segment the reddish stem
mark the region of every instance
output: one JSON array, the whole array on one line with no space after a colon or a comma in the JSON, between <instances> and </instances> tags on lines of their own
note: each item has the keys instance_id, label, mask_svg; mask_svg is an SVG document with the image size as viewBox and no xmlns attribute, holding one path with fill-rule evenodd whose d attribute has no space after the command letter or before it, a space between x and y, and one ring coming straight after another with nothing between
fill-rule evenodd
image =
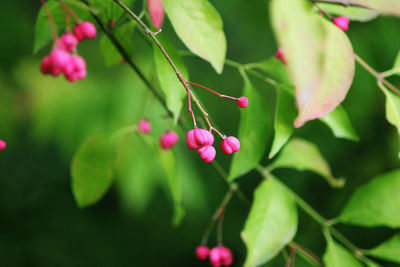
<instances>
[{"instance_id":1,"label":"reddish stem","mask_svg":"<svg viewBox=\"0 0 400 267\"><path fill-rule=\"evenodd\" d=\"M221 97L225 98L234 99L232 100L236 100L238 99L234 97L221 94L209 88L195 83L188 81L186 81L186 83L197 86L198 87L202 88L211 92Z\"/></svg>"},{"instance_id":2,"label":"reddish stem","mask_svg":"<svg viewBox=\"0 0 400 267\"><path fill-rule=\"evenodd\" d=\"M80 20L76 13L69 7L64 3L63 2L59 2L60 6L67 12L67 14L71 15L77 23L80 21Z\"/></svg>"},{"instance_id":3,"label":"reddish stem","mask_svg":"<svg viewBox=\"0 0 400 267\"><path fill-rule=\"evenodd\" d=\"M58 38L56 27L50 11L45 0L40 0L42 5L44 8L46 15L47 18L49 23L51 32L52 34L53 42L56 43Z\"/></svg>"}]
</instances>

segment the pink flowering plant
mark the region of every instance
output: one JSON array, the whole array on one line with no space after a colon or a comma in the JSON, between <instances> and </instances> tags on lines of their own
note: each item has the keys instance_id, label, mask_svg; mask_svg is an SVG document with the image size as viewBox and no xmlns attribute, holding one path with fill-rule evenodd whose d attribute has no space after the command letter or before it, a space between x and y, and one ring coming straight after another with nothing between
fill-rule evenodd
<instances>
[{"instance_id":1,"label":"pink flowering plant","mask_svg":"<svg viewBox=\"0 0 400 267\"><path fill-rule=\"evenodd\" d=\"M262 62L242 64L226 58L227 39L223 29L223 19L208 0L145 0L141 12L136 12L138 4L131 0L47 0L41 0L42 5L36 26L35 51L47 50L38 68L44 75L63 76L69 82L78 83L92 73L78 47L88 39L101 38L100 50L108 65L128 64L146 86L150 98L163 108L163 116L152 116L152 108L142 108L140 118L133 124L111 132L104 132L88 137L76 152L71 165L72 189L77 204L81 209L96 204L108 191L114 183L118 183L123 195L128 174L121 171L121 165L147 161L154 166L145 173L161 173L168 186L174 212L173 224L177 226L184 220L181 180L187 178L178 171L183 158L190 157L207 167L215 169L215 177L220 177L227 183L227 192L204 231L199 231L198 247L193 247L193 260L206 261L213 267L236 265L259 266L282 254L287 266L295 266L295 257L302 257L313 266L379 266L374 260L382 259L400 263L400 240L398 235L369 250L358 247L337 229L337 223L370 227L385 226L393 228L400 228L400 169L383 174L357 189L336 217L327 219L278 178L275 170L285 168L314 172L325 179L328 186L339 189L345 187L345 179L335 177L329 165L315 144L297 136L297 130L310 121L318 120L329 127L335 137L357 142L359 138L342 104L351 88L356 66L366 70L375 80L378 88L386 98L386 120L400 131L400 90L387 79L398 71L400 64L398 59L393 69L379 73L358 55L349 39L353 22L368 21L378 16L400 16L400 1L392 0L367 1L269 0L270 23L276 38L276 52ZM217 74L221 74L226 66L232 67L243 81L243 92L239 95L231 95L229 88L209 88L206 76L200 81L191 81L182 57L198 57L210 64ZM246 257L237 263L235 254L223 237L224 218L228 205L234 196L250 207L240 235L246 247ZM298 217L309 216L318 223L327 245L322 256L311 251L303 244L294 241L298 228ZM199 97L201 91L219 99L224 109L235 110L237 126L219 128L206 107L206 102ZM135 30L140 33L142 42L151 47L156 83L146 72L137 56L141 51L134 50L131 36ZM262 179L253 194L245 195L240 187L247 181L240 178L253 171ZM268 105L262 92L257 89L254 80L259 80L276 89L276 105L272 107ZM163 27L167 19L187 50L179 52L167 38ZM6 142L0 139L0 150L6 150ZM132 147L133 156L125 151L125 147ZM230 165L220 165L219 160L230 161ZM269 113L275 113L273 123L269 119ZM216 243L208 238L215 233ZM304 210L304 214L299 214L298 209Z\"/></svg>"}]
</instances>

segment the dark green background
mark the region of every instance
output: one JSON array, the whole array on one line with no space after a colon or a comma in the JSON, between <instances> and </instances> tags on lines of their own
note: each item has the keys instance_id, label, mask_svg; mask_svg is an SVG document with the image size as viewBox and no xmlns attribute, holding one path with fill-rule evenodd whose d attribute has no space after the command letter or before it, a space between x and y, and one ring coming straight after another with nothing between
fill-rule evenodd
<instances>
[{"instance_id":1,"label":"dark green background","mask_svg":"<svg viewBox=\"0 0 400 267\"><path fill-rule=\"evenodd\" d=\"M131 212L122 208L116 190L112 189L97 205L81 210L76 207L71 190L69 165L74 151L88 135L105 130L116 129L136 122L141 115L139 111L143 86L128 66L106 67L97 49L98 39L87 41L80 46L80 53L88 62L88 79L71 85L58 78L40 75L39 68L40 60L50 48L32 56L35 18L40 7L40 1L20 1L2 0L0 4L0 138L7 141L8 148L0 153L0 266L209 266L194 259L194 252L213 212L227 190L225 183L210 166L202 162L194 152L188 154L197 167L193 171L191 191L186 192L188 201L186 218L178 229L171 226L171 210L167 196L161 188L157 188L153 198L145 209ZM398 167L398 139L395 129L385 121L384 97L378 89L374 78L357 66L354 82L344 105L361 139L359 143L335 139L327 127L319 122L310 122L294 134L315 142L331 164L335 177L346 176L347 182L345 189L331 189L322 178L307 172L301 173L291 170L279 170L275 174L327 218L334 218L354 190L377 175ZM270 57L277 50L268 19L268 1L212 0L213 4L221 14L228 43L227 57L244 63L256 62ZM400 45L400 20L395 18L379 18L369 23L351 23L348 33L356 52L379 71L390 69ZM239 73L227 66L221 76L216 75L208 63L196 58L184 58L192 80L233 95L240 95L242 83ZM245 248L239 236L249 209L235 197L228 207L224 227L224 243L233 250L237 266L241 265L245 256ZM226 134L236 135L240 115L235 105L223 102L213 95L199 91L200 96L217 124ZM295 240L321 256L326 246L318 225L300 210L300 224ZM369 249L392 235L393 231L386 228L370 229L338 225L340 230L360 247ZM238 181L249 198L261 177L253 171ZM257 89L264 93L273 115L275 92L259 80L253 80ZM177 39L170 25L167 21L163 32L180 48L185 48ZM169 123L155 111L156 124L160 124L153 135L157 137ZM216 157L228 170L229 158L220 154ZM281 255L267 266L284 266ZM136 51L140 54L143 40L139 37ZM297 266L307 266L300 258ZM209 245L215 245L214 234ZM383 266L391 266L388 262L382 262Z\"/></svg>"}]
</instances>

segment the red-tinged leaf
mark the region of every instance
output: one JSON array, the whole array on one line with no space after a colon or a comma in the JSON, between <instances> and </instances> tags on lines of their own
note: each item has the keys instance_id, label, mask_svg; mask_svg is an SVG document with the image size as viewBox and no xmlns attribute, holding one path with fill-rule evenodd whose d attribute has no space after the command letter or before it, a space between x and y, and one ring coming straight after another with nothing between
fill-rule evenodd
<instances>
[{"instance_id":1,"label":"red-tinged leaf","mask_svg":"<svg viewBox=\"0 0 400 267\"><path fill-rule=\"evenodd\" d=\"M300 127L310 120L322 117L335 109L344 99L351 85L354 74L354 56L351 44L344 32L330 22L312 12L311 2L303 0L273 0L271 7L273 28L274 28L278 41L283 49L288 69L296 88L296 96L299 113L297 118L294 123L295 127Z\"/></svg>"}]
</instances>

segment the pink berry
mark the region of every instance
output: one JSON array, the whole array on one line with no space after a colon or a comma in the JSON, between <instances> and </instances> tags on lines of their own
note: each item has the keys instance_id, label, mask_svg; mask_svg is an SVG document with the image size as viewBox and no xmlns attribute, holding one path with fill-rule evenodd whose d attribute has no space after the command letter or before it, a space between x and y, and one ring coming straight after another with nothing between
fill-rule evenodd
<instances>
[{"instance_id":1,"label":"pink berry","mask_svg":"<svg viewBox=\"0 0 400 267\"><path fill-rule=\"evenodd\" d=\"M241 108L246 108L248 105L248 98L243 96L238 99L237 100L237 105Z\"/></svg>"},{"instance_id":2,"label":"pink berry","mask_svg":"<svg viewBox=\"0 0 400 267\"><path fill-rule=\"evenodd\" d=\"M220 247L220 251L219 249L220 254L221 262L223 266L228 266L232 265L233 261L233 255L229 248L225 247Z\"/></svg>"},{"instance_id":3,"label":"pink berry","mask_svg":"<svg viewBox=\"0 0 400 267\"><path fill-rule=\"evenodd\" d=\"M179 138L179 137L176 133L172 131L168 131L161 136L160 140L160 144L162 148L166 150L166 149L170 149L172 147L178 142Z\"/></svg>"},{"instance_id":4,"label":"pink berry","mask_svg":"<svg viewBox=\"0 0 400 267\"><path fill-rule=\"evenodd\" d=\"M220 267L222 265L221 262L221 258L220 247L215 247L210 251L209 256L210 262L213 267Z\"/></svg>"},{"instance_id":5,"label":"pink berry","mask_svg":"<svg viewBox=\"0 0 400 267\"><path fill-rule=\"evenodd\" d=\"M40 69L43 74L50 74L52 73L52 69L50 57L49 56L45 56L47 57L44 57L41 63Z\"/></svg>"},{"instance_id":6,"label":"pink berry","mask_svg":"<svg viewBox=\"0 0 400 267\"><path fill-rule=\"evenodd\" d=\"M223 152L227 154L231 154L234 152L235 152L239 151L240 147L240 142L236 137L230 136L229 136L222 141L220 145Z\"/></svg>"},{"instance_id":7,"label":"pink berry","mask_svg":"<svg viewBox=\"0 0 400 267\"><path fill-rule=\"evenodd\" d=\"M214 160L216 155L216 151L214 147L212 146L205 146L198 149L198 153L203 160L207 163L208 163Z\"/></svg>"},{"instance_id":8,"label":"pink berry","mask_svg":"<svg viewBox=\"0 0 400 267\"><path fill-rule=\"evenodd\" d=\"M92 38L96 37L97 33L97 30L94 24L88 21L85 21L75 26L74 30L73 31L75 37L80 41L81 41L86 38Z\"/></svg>"},{"instance_id":9,"label":"pink berry","mask_svg":"<svg viewBox=\"0 0 400 267\"><path fill-rule=\"evenodd\" d=\"M209 255L210 250L209 249L208 247L204 246L198 246L196 249L196 255L199 260L203 261L207 259Z\"/></svg>"},{"instance_id":10,"label":"pink berry","mask_svg":"<svg viewBox=\"0 0 400 267\"><path fill-rule=\"evenodd\" d=\"M54 74L54 73L58 73L57 75L62 72L69 62L71 57L69 53L62 49L56 48L52 50L49 56L51 65L53 70L53 76Z\"/></svg>"},{"instance_id":11,"label":"pink berry","mask_svg":"<svg viewBox=\"0 0 400 267\"><path fill-rule=\"evenodd\" d=\"M349 23L350 21L348 17L342 16L337 17L333 18L333 23L338 27L344 31L347 31L349 27Z\"/></svg>"},{"instance_id":12,"label":"pink berry","mask_svg":"<svg viewBox=\"0 0 400 267\"><path fill-rule=\"evenodd\" d=\"M69 52L73 52L78 44L79 42L77 38L72 34L68 32L61 36L58 42L58 44L59 48L64 49Z\"/></svg>"},{"instance_id":13,"label":"pink berry","mask_svg":"<svg viewBox=\"0 0 400 267\"><path fill-rule=\"evenodd\" d=\"M85 61L81 56L77 55L71 55L70 60L64 69L64 74L67 80L71 82L73 82L77 80L85 78L87 74L86 67L86 63Z\"/></svg>"},{"instance_id":14,"label":"pink berry","mask_svg":"<svg viewBox=\"0 0 400 267\"><path fill-rule=\"evenodd\" d=\"M163 0L147 0L147 6L152 23L156 29L160 29L162 26L164 18L164 7L162 1Z\"/></svg>"},{"instance_id":15,"label":"pink berry","mask_svg":"<svg viewBox=\"0 0 400 267\"><path fill-rule=\"evenodd\" d=\"M282 63L286 65L286 60L285 60L283 52L283 48L281 47L279 48L278 49L275 55L275 58L279 59Z\"/></svg>"},{"instance_id":16,"label":"pink berry","mask_svg":"<svg viewBox=\"0 0 400 267\"><path fill-rule=\"evenodd\" d=\"M139 122L138 127L139 125L139 132L144 133L149 133L151 130L151 126L150 122L146 119L141 119Z\"/></svg>"},{"instance_id":17,"label":"pink berry","mask_svg":"<svg viewBox=\"0 0 400 267\"><path fill-rule=\"evenodd\" d=\"M214 140L214 137L211 132L204 129L203 129L196 128L189 131L186 136L186 143L189 149L193 150L198 149L205 146L209 146L213 144Z\"/></svg>"},{"instance_id":18,"label":"pink berry","mask_svg":"<svg viewBox=\"0 0 400 267\"><path fill-rule=\"evenodd\" d=\"M73 30L73 33L75 37L76 37L78 41L83 41L81 40L85 39L85 36L80 26L82 24L79 24L75 26Z\"/></svg>"},{"instance_id":19,"label":"pink berry","mask_svg":"<svg viewBox=\"0 0 400 267\"><path fill-rule=\"evenodd\" d=\"M6 142L0 139L0 151L5 149L6 147Z\"/></svg>"}]
</instances>

